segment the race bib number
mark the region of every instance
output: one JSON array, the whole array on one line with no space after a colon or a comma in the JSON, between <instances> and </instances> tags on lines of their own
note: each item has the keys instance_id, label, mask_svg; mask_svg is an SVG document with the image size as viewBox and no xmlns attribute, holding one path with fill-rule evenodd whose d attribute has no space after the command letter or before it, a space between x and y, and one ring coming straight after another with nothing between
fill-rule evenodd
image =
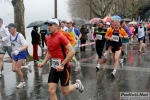
<instances>
[{"instance_id":1,"label":"race bib number","mask_svg":"<svg viewBox=\"0 0 150 100\"><path fill-rule=\"evenodd\" d=\"M52 66L50 66L56 69L60 64L61 62L61 59L52 58Z\"/></svg>"},{"instance_id":2,"label":"race bib number","mask_svg":"<svg viewBox=\"0 0 150 100\"><path fill-rule=\"evenodd\" d=\"M11 43L11 44L14 48L15 44L15 43Z\"/></svg>"},{"instance_id":3,"label":"race bib number","mask_svg":"<svg viewBox=\"0 0 150 100\"><path fill-rule=\"evenodd\" d=\"M141 34L142 32L140 29L139 33Z\"/></svg>"},{"instance_id":4,"label":"race bib number","mask_svg":"<svg viewBox=\"0 0 150 100\"><path fill-rule=\"evenodd\" d=\"M119 42L119 36L113 35L112 34L113 41L118 42Z\"/></svg>"},{"instance_id":5,"label":"race bib number","mask_svg":"<svg viewBox=\"0 0 150 100\"><path fill-rule=\"evenodd\" d=\"M96 38L99 40L102 40L102 35L100 35L96 34Z\"/></svg>"}]
</instances>

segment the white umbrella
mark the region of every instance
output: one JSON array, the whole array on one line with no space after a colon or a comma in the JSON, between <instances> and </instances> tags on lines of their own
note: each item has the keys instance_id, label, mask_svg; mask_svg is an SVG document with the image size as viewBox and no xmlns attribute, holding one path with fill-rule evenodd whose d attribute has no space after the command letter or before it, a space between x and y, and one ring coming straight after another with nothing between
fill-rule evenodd
<instances>
[{"instance_id":1,"label":"white umbrella","mask_svg":"<svg viewBox=\"0 0 150 100\"><path fill-rule=\"evenodd\" d=\"M134 21L127 23L129 24L132 25L130 24L136 25L138 23Z\"/></svg>"}]
</instances>

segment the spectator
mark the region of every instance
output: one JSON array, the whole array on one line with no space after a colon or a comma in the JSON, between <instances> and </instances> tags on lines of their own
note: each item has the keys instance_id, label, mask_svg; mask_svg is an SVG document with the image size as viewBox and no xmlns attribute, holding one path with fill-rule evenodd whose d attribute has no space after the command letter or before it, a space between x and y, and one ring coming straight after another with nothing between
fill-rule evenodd
<instances>
[{"instance_id":1,"label":"spectator","mask_svg":"<svg viewBox=\"0 0 150 100\"><path fill-rule=\"evenodd\" d=\"M65 22L63 20L61 23L61 28L64 32L68 32L68 28L65 26Z\"/></svg>"},{"instance_id":2,"label":"spectator","mask_svg":"<svg viewBox=\"0 0 150 100\"><path fill-rule=\"evenodd\" d=\"M76 27L76 23L72 23L72 26L75 27Z\"/></svg>"},{"instance_id":3,"label":"spectator","mask_svg":"<svg viewBox=\"0 0 150 100\"><path fill-rule=\"evenodd\" d=\"M82 35L82 36L80 40L81 40L81 45L84 44L86 44L86 40L88 40L87 32L88 34L89 32L90 31L86 28L85 24L84 26L83 24L80 30L80 31ZM85 51L85 45L83 48L82 46L80 50L82 51Z\"/></svg>"},{"instance_id":4,"label":"spectator","mask_svg":"<svg viewBox=\"0 0 150 100\"><path fill-rule=\"evenodd\" d=\"M46 34L46 30L42 30L40 31L42 42L42 47L44 47L44 42L46 44L45 38Z\"/></svg>"},{"instance_id":5,"label":"spectator","mask_svg":"<svg viewBox=\"0 0 150 100\"><path fill-rule=\"evenodd\" d=\"M38 26L34 26L36 27L33 27L33 29L31 33L32 40L33 50L33 56L34 62L38 61L38 46L40 43L40 36L38 32Z\"/></svg>"},{"instance_id":6,"label":"spectator","mask_svg":"<svg viewBox=\"0 0 150 100\"><path fill-rule=\"evenodd\" d=\"M133 37L135 32L135 27L131 24L129 28L130 28L131 37L130 38L130 45L133 41Z\"/></svg>"}]
</instances>

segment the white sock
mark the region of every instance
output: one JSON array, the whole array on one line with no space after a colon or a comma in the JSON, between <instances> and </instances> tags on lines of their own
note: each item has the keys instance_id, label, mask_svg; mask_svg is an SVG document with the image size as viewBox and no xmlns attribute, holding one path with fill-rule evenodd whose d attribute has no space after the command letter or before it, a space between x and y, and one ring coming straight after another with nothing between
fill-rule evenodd
<instances>
[{"instance_id":1,"label":"white sock","mask_svg":"<svg viewBox=\"0 0 150 100\"><path fill-rule=\"evenodd\" d=\"M113 70L114 73L116 73L116 70Z\"/></svg>"}]
</instances>

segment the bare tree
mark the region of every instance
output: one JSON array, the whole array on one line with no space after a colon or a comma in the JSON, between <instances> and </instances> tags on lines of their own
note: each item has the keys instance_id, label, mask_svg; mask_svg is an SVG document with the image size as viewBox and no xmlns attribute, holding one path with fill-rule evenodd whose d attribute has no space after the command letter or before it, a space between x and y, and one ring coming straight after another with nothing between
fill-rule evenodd
<instances>
[{"instance_id":1,"label":"bare tree","mask_svg":"<svg viewBox=\"0 0 150 100\"><path fill-rule=\"evenodd\" d=\"M102 18L108 15L109 14L115 15L113 14L119 15L124 18L126 17L127 18L131 18L133 19L138 11L139 7L145 2L148 0L93 0L92 8L92 12L94 16L92 17L100 17ZM72 16L76 17L85 18L85 16L89 18L88 16L91 14L89 14L90 10L90 0L69 0L69 12L70 12Z\"/></svg>"},{"instance_id":2,"label":"bare tree","mask_svg":"<svg viewBox=\"0 0 150 100\"><path fill-rule=\"evenodd\" d=\"M17 27L17 30L22 33L25 38L25 30L24 17L24 9L25 11L23 0L12 0L11 2L13 6L14 10L14 20Z\"/></svg>"},{"instance_id":3,"label":"bare tree","mask_svg":"<svg viewBox=\"0 0 150 100\"><path fill-rule=\"evenodd\" d=\"M87 19L88 18L89 20L90 10L90 0L69 0L69 2L68 2L70 9L69 7L69 11L73 17L78 17ZM92 9L93 17L104 17L110 13L111 5L112 7L113 0L93 0Z\"/></svg>"}]
</instances>

